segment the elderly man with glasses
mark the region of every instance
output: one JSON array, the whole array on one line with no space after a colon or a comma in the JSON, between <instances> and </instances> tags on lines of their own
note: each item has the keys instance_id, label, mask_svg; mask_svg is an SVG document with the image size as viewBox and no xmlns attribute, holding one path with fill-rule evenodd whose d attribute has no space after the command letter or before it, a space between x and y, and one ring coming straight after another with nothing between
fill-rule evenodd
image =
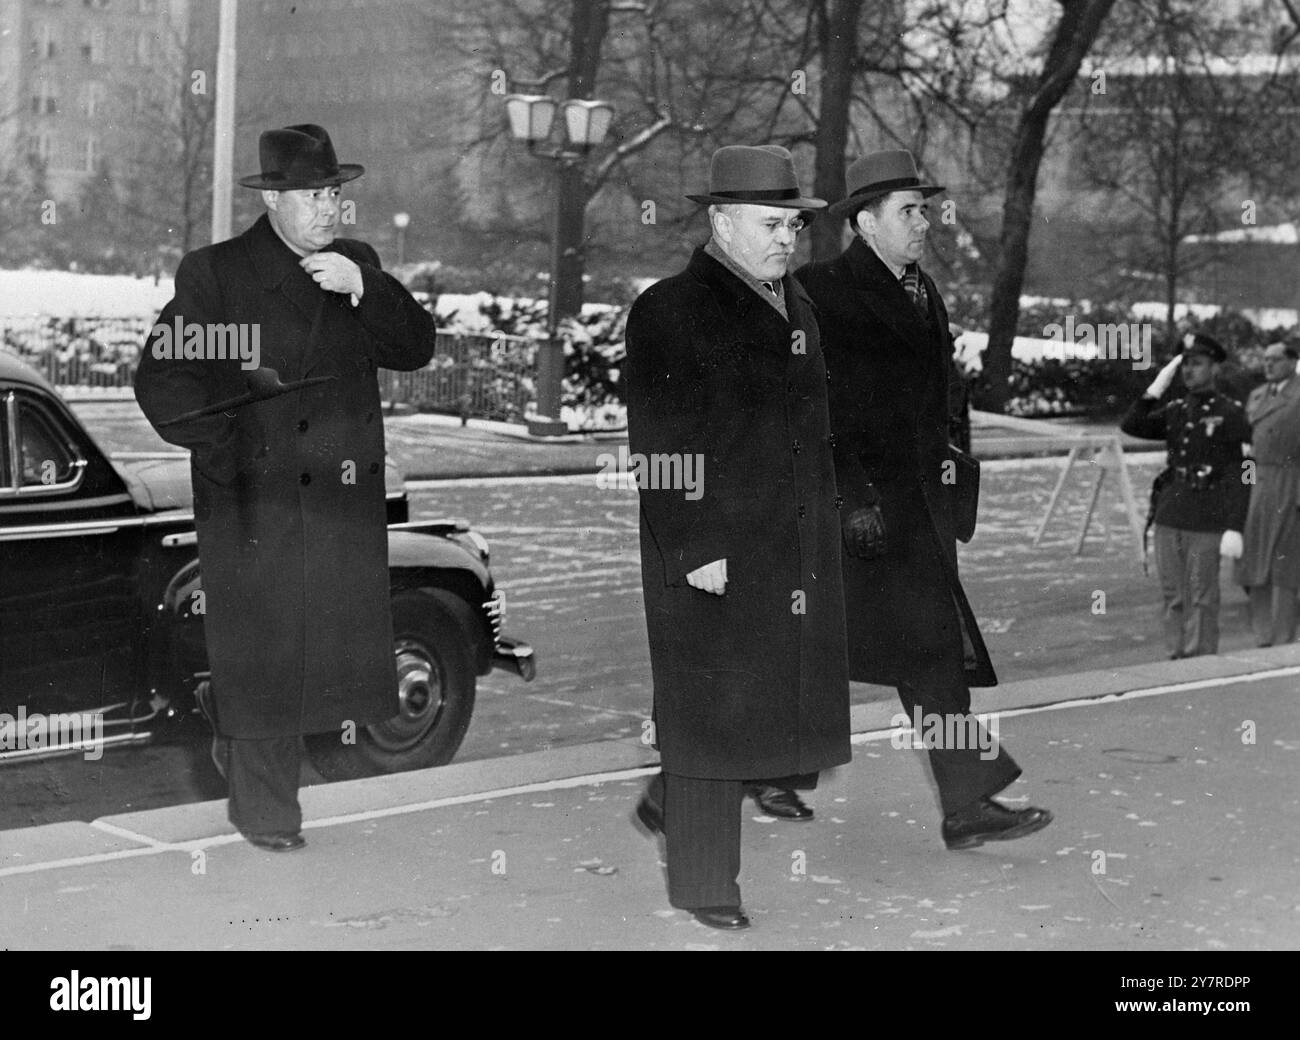
<instances>
[{"instance_id":1,"label":"elderly man with glasses","mask_svg":"<svg viewBox=\"0 0 1300 1040\"><path fill-rule=\"evenodd\" d=\"M653 725L663 767L637 806L641 823L666 837L669 902L710 928L747 928L739 890L741 803L746 786L761 777L769 787L810 786L819 771L850 760L848 699L838 511L827 406L827 378L811 301L788 272L803 214L826 203L800 194L791 154L781 147L723 147L712 158L709 193L688 197L708 207L712 238L695 252L685 270L650 287L634 304L627 326L627 380L630 449L652 461L658 475L693 465L703 484L692 491L639 480L642 577L654 685Z\"/></svg>"}]
</instances>

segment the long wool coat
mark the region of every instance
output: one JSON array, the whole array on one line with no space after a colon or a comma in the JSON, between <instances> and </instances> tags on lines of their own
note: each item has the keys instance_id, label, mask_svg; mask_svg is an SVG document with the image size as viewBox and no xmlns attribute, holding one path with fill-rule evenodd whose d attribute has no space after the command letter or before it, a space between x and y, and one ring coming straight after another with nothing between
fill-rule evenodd
<instances>
[{"instance_id":1,"label":"long wool coat","mask_svg":"<svg viewBox=\"0 0 1300 1040\"><path fill-rule=\"evenodd\" d=\"M1300 588L1300 438L1300 377L1291 376L1277 395L1271 395L1268 382L1255 388L1247 399L1246 416L1251 425L1252 453L1256 462L1255 482L1250 491L1249 509L1243 534L1243 555L1236 566L1236 578L1244 587L1274 585L1291 589Z\"/></svg>"},{"instance_id":2,"label":"long wool coat","mask_svg":"<svg viewBox=\"0 0 1300 1040\"><path fill-rule=\"evenodd\" d=\"M826 403L826 377L812 305L791 277L783 278L789 321L723 265L699 248L684 272L649 287L632 307L627 327L627 387L630 450L646 456L698 456L703 462L702 494L692 499L681 489L640 488L641 563L654 688L654 726L665 772L702 778L743 779L812 773L850 760L839 521ZM726 594L718 596L688 586L686 574L719 558L727 560Z\"/></svg>"},{"instance_id":3,"label":"long wool coat","mask_svg":"<svg viewBox=\"0 0 1300 1040\"><path fill-rule=\"evenodd\" d=\"M948 462L948 378L953 346L946 311L934 281L923 273L930 306L930 322L920 316L897 278L864 242L856 238L840 257L803 266L796 274L817 306L830 383L830 404L837 476L845 514L868 503L871 485L878 494L887 533L887 554L869 561L843 556L851 679L887 685L937 683L948 690L961 685L990 686L997 682L988 652L958 576L956 542L946 479L956 473Z\"/></svg>"},{"instance_id":4,"label":"long wool coat","mask_svg":"<svg viewBox=\"0 0 1300 1040\"><path fill-rule=\"evenodd\" d=\"M258 328L261 367L275 369L283 381L329 375L333 381L236 410L158 430L166 440L190 449L195 512L205 599L205 632L220 728L227 737L262 738L337 730L347 721L359 726L391 718L398 710L389 603L383 431L376 368L415 369L429 361L435 342L433 319L396 280L383 272L374 249L359 241L336 240L330 248L360 264L365 292L354 309L349 297L319 288L263 217L237 238L186 254L176 273L174 298L163 310L144 351L135 382L137 400L152 423L246 392L247 372L240 361L156 358L161 327L234 323Z\"/></svg>"}]
</instances>

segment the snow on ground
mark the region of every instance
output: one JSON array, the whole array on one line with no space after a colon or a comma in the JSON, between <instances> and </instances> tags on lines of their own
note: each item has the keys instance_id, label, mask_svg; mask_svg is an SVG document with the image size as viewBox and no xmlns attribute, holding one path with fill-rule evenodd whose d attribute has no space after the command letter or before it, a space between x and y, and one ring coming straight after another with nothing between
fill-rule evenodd
<instances>
[{"instance_id":1,"label":"snow on ground","mask_svg":"<svg viewBox=\"0 0 1300 1040\"><path fill-rule=\"evenodd\" d=\"M111 275L98 275L61 271L27 270L16 271L0 270L0 317L28 316L89 317L138 317L155 315L173 295L173 281L163 277L156 284L152 278Z\"/></svg>"}]
</instances>

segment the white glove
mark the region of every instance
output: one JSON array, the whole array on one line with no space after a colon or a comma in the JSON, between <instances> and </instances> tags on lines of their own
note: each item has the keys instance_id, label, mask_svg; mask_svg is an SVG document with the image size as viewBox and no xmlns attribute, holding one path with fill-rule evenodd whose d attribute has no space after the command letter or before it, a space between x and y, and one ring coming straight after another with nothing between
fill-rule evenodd
<instances>
[{"instance_id":1,"label":"white glove","mask_svg":"<svg viewBox=\"0 0 1300 1040\"><path fill-rule=\"evenodd\" d=\"M1172 383L1182 359L1182 354L1180 353L1164 366L1160 370L1146 392L1147 396L1158 399L1162 397Z\"/></svg>"},{"instance_id":2,"label":"white glove","mask_svg":"<svg viewBox=\"0 0 1300 1040\"><path fill-rule=\"evenodd\" d=\"M724 595L727 579L726 559L721 559L702 566L686 575L686 582L692 587L716 595Z\"/></svg>"},{"instance_id":3,"label":"white glove","mask_svg":"<svg viewBox=\"0 0 1300 1040\"><path fill-rule=\"evenodd\" d=\"M1233 560L1241 559L1244 548L1241 533L1233 530L1225 530L1222 535L1219 548L1220 555Z\"/></svg>"}]
</instances>

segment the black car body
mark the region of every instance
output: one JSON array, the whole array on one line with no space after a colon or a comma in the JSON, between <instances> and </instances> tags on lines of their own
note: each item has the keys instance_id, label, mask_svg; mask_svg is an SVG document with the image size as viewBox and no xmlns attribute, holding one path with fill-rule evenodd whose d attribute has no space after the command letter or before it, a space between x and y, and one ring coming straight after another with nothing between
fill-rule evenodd
<instances>
[{"instance_id":1,"label":"black car body","mask_svg":"<svg viewBox=\"0 0 1300 1040\"><path fill-rule=\"evenodd\" d=\"M105 454L52 386L29 366L0 350L0 719L96 713L106 745L147 740L165 721L193 713L208 670L202 627L202 586L191 502L188 453ZM459 747L472 714L476 679L497 667L531 681L534 671L531 647L503 635L504 599L494 586L487 543L461 520L410 523L404 485L390 462L388 478L389 564L401 714L382 726L369 726L350 747L333 734L307 740L313 764L328 780L446 763ZM15 747L0 740L0 761L68 750L59 746Z\"/></svg>"}]
</instances>

